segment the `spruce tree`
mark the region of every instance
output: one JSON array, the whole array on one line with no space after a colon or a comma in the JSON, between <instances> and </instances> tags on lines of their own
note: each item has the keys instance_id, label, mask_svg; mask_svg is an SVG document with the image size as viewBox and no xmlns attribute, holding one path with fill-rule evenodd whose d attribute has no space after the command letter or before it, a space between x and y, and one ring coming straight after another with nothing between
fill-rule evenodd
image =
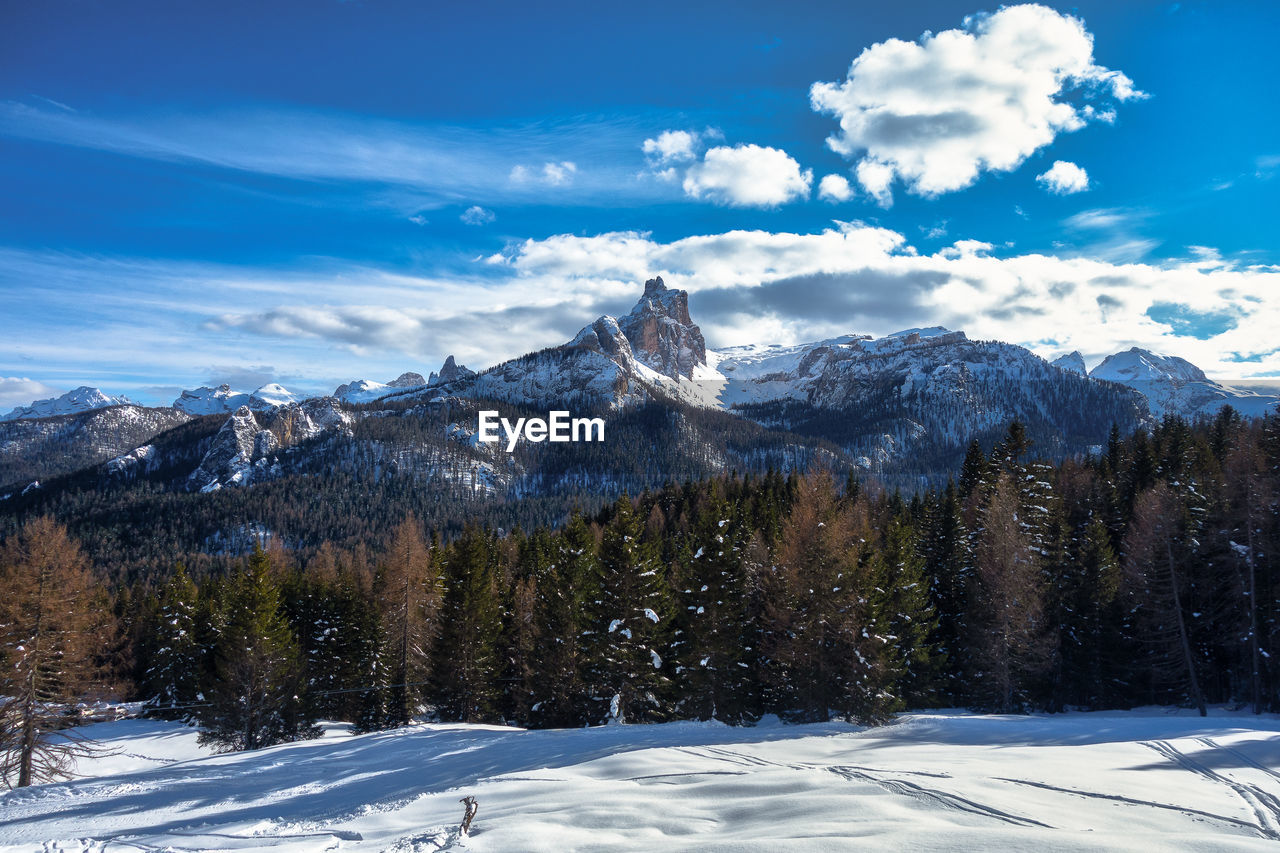
<instances>
[{"instance_id":1,"label":"spruce tree","mask_svg":"<svg viewBox=\"0 0 1280 853\"><path fill-rule=\"evenodd\" d=\"M197 587L187 575L184 564L179 563L161 592L157 610L150 624L148 643L150 649L148 666L144 675L143 691L147 699L149 713L168 719L180 719L192 716L192 706L197 700L204 653L199 642L197 623Z\"/></svg>"},{"instance_id":2,"label":"spruce tree","mask_svg":"<svg viewBox=\"0 0 1280 853\"><path fill-rule=\"evenodd\" d=\"M642 526L629 498L623 495L612 507L612 516L604 530L589 607L590 633L584 637L588 686L595 704L593 721L658 721L664 716L660 695L666 683L660 649L669 616L668 598L659 562L651 542L644 541Z\"/></svg>"},{"instance_id":3,"label":"spruce tree","mask_svg":"<svg viewBox=\"0 0 1280 853\"><path fill-rule=\"evenodd\" d=\"M498 680L500 672L497 649L501 626L501 612L488 537L479 527L468 526L457 540L447 548L444 559L445 588L440 623L441 628L432 675L434 693L441 718L467 722L498 722Z\"/></svg>"},{"instance_id":4,"label":"spruce tree","mask_svg":"<svg viewBox=\"0 0 1280 853\"><path fill-rule=\"evenodd\" d=\"M216 678L199 717L201 726L200 741L223 752L255 749L314 736L319 733L305 713L298 646L280 605L280 590L272 574L270 558L258 545L225 591L225 620L216 651Z\"/></svg>"}]
</instances>

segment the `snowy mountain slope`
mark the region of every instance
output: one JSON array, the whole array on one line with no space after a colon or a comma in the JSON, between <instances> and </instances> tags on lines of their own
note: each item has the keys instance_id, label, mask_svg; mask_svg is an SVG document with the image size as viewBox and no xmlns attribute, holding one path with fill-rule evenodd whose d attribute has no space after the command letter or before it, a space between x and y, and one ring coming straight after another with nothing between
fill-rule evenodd
<instances>
[{"instance_id":1,"label":"snowy mountain slope","mask_svg":"<svg viewBox=\"0 0 1280 853\"><path fill-rule=\"evenodd\" d=\"M498 727L430 724L351 738L332 726L320 740L214 757L195 746L193 731L178 724L131 720L89 727L117 752L83 768L92 778L0 793L0 850L98 851L110 848L190 850L510 851L637 850L761 851L889 850L1220 851L1272 849L1280 835L1280 721L1219 711L1207 719L1155 709L1036 717L908 713L884 728L862 730L840 723L739 728L706 722L534 731ZM476 797L480 808L469 838L457 834L465 794Z\"/></svg>"},{"instance_id":2,"label":"snowy mountain slope","mask_svg":"<svg viewBox=\"0 0 1280 853\"><path fill-rule=\"evenodd\" d=\"M881 472L905 459L929 459L935 467L957 463L964 446L975 437L988 438L1016 418L1026 423L1044 454L1079 453L1103 442L1112 423L1131 430L1145 418L1145 406L1140 396L1052 366L1022 346L970 340L963 333L936 328L906 330L880 339L852 335L794 347L740 348L719 353L718 370L728 378L719 400L736 412L765 424L823 437L863 455L868 469Z\"/></svg>"},{"instance_id":3,"label":"snowy mountain slope","mask_svg":"<svg viewBox=\"0 0 1280 853\"><path fill-rule=\"evenodd\" d=\"M269 383L259 388L250 395L247 405L254 411L267 411L276 407L299 402L299 398L281 385L276 383Z\"/></svg>"},{"instance_id":4,"label":"snowy mountain slope","mask_svg":"<svg viewBox=\"0 0 1280 853\"><path fill-rule=\"evenodd\" d=\"M173 402L173 407L194 416L231 413L250 402L250 394L231 390L229 385L224 383L216 387L203 386L194 390L183 390L180 396Z\"/></svg>"},{"instance_id":5,"label":"snowy mountain slope","mask_svg":"<svg viewBox=\"0 0 1280 853\"><path fill-rule=\"evenodd\" d=\"M1280 396L1228 386L1210 379L1197 367L1184 359L1174 356L1162 356L1137 347L1109 356L1089 373L1091 378L1117 383L1138 390L1147 400L1152 413L1157 418L1172 414L1188 418L1213 415L1228 404L1245 416L1256 417L1275 411L1280 402Z\"/></svg>"},{"instance_id":6,"label":"snowy mountain slope","mask_svg":"<svg viewBox=\"0 0 1280 853\"><path fill-rule=\"evenodd\" d=\"M1079 351L1075 351L1061 356L1053 360L1051 364L1056 367L1083 375L1088 375L1085 362L1082 355Z\"/></svg>"},{"instance_id":7,"label":"snowy mountain slope","mask_svg":"<svg viewBox=\"0 0 1280 853\"><path fill-rule=\"evenodd\" d=\"M87 386L81 386L58 397L34 401L30 406L15 408L6 414L0 417L0 421L54 417L76 414L106 407L121 405L135 405L129 398L122 396L108 396L99 389Z\"/></svg>"},{"instance_id":8,"label":"snowy mountain slope","mask_svg":"<svg viewBox=\"0 0 1280 853\"><path fill-rule=\"evenodd\" d=\"M242 406L222 425L196 468L186 479L187 489L209 492L228 486L245 486L253 482L280 476L284 470L280 465L279 455L281 451L329 431L345 429L352 421L352 416L340 409L333 398L317 398L300 403L294 402L279 405L257 413L248 405Z\"/></svg>"},{"instance_id":9,"label":"snowy mountain slope","mask_svg":"<svg viewBox=\"0 0 1280 853\"><path fill-rule=\"evenodd\" d=\"M388 395L397 393L407 389L413 389L436 383L438 374L432 373L430 382L417 373L405 372L395 379L385 383L364 379L357 380L338 386L332 396L346 403L359 404L369 403ZM459 370L468 372L465 367L458 369L453 361L453 357L449 356L441 373L448 373L452 367L453 375L457 375Z\"/></svg>"},{"instance_id":10,"label":"snowy mountain slope","mask_svg":"<svg viewBox=\"0 0 1280 853\"><path fill-rule=\"evenodd\" d=\"M147 408L130 405L116 405L70 415L36 419L25 418L0 422L0 485L53 477L98 464L143 445L162 432L189 421L190 415L171 408Z\"/></svg>"}]
</instances>

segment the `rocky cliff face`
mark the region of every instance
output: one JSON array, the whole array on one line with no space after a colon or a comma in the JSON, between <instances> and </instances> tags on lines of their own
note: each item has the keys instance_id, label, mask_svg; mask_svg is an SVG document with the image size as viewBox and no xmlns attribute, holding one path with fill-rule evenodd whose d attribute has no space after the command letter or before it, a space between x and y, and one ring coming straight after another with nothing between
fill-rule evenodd
<instances>
[{"instance_id":1,"label":"rocky cliff face","mask_svg":"<svg viewBox=\"0 0 1280 853\"><path fill-rule=\"evenodd\" d=\"M426 383L417 383L419 384L436 385L445 384L472 379L476 376L476 372L456 363L455 357L451 354L446 359L439 372L432 372Z\"/></svg>"},{"instance_id":2,"label":"rocky cliff face","mask_svg":"<svg viewBox=\"0 0 1280 853\"><path fill-rule=\"evenodd\" d=\"M705 341L699 328L690 317L687 291L667 289L661 277L646 281L642 297L630 313L617 322L629 342L636 358L655 371L673 379L692 378L696 367L707 365L707 355Z\"/></svg>"}]
</instances>

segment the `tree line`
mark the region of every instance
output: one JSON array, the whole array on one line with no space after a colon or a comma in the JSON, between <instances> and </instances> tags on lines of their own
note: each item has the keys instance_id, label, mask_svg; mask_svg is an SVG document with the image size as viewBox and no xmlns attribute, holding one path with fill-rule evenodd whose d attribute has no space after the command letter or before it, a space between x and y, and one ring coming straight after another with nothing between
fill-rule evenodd
<instances>
[{"instance_id":1,"label":"tree line","mask_svg":"<svg viewBox=\"0 0 1280 853\"><path fill-rule=\"evenodd\" d=\"M842 717L875 724L904 708L959 706L997 712L1121 708L1144 704L1243 703L1259 712L1280 710L1280 564L1280 417L1246 422L1226 409L1216 419L1191 424L1176 418L1126 436L1115 430L1100 454L1053 464L1041 460L1018 422L990 450L972 443L956 479L941 488L907 497L824 472L713 477L621 498L597 513L574 513L563 526L504 531L471 524L446 541L409 516L374 547L325 545L303 558L280 547L256 548L232 573L195 578L179 565L160 586L141 581L79 596L88 613L108 613L93 644L75 640L91 629L73 621L40 648L106 681L129 685L155 714L198 721L205 739L223 749L244 749L311 736L317 720L346 720L362 732L398 726L418 717L550 727L692 719L749 724L768 713L796 723ZM30 522L3 547L4 584L3 625L5 755L22 756L26 714L46 712L84 688L84 678L35 685L30 603L52 588L67 596L80 585L39 582L41 542L51 537L76 552L64 529L46 519Z\"/></svg>"}]
</instances>

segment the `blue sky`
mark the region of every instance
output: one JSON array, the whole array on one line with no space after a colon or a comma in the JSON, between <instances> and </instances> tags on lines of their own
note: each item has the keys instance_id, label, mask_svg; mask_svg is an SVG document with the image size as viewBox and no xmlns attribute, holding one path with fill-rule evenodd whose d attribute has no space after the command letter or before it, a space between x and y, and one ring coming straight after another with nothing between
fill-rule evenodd
<instances>
[{"instance_id":1,"label":"blue sky","mask_svg":"<svg viewBox=\"0 0 1280 853\"><path fill-rule=\"evenodd\" d=\"M303 392L331 391L339 382L433 369L450 352L475 368L567 339L595 315L628 310L644 277L658 273L691 292L691 308L713 347L940 324L1027 345L1048 356L1078 347L1090 362L1134 344L1186 357L1219 377L1280 376L1277 220L1280 213L1280 112L1274 108L1280 11L1274 3L1095 3L1005 8L973 2L869 3L431 4L402 2L154 3L49 0L0 10L0 408L86 384L153 403L170 401L181 388L226 381L245 389L274 380Z\"/></svg>"}]
</instances>

